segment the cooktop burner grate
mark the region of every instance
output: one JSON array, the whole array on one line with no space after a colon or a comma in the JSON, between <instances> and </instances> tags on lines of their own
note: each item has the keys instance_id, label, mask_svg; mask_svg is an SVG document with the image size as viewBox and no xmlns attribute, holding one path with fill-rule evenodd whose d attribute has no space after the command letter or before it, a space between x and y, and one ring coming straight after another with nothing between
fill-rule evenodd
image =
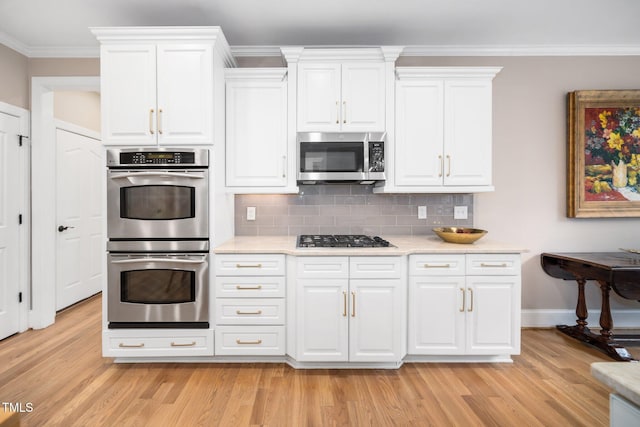
<instances>
[{"instance_id":1,"label":"cooktop burner grate","mask_svg":"<svg viewBox=\"0 0 640 427\"><path fill-rule=\"evenodd\" d=\"M377 236L355 235L298 235L297 247L313 247L317 248L334 247L342 248L345 247L390 247L394 246L387 241Z\"/></svg>"}]
</instances>

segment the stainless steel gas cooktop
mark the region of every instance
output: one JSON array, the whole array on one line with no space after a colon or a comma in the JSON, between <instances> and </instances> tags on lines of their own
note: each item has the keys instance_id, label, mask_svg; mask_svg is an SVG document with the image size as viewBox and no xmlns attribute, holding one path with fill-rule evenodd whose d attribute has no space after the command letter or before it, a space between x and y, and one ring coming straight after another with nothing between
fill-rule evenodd
<instances>
[{"instance_id":1,"label":"stainless steel gas cooktop","mask_svg":"<svg viewBox=\"0 0 640 427\"><path fill-rule=\"evenodd\" d=\"M349 247L359 248L364 247L394 247L389 242L377 236L355 235L298 235L297 247L304 248L304 247L313 248L336 247L340 248Z\"/></svg>"}]
</instances>

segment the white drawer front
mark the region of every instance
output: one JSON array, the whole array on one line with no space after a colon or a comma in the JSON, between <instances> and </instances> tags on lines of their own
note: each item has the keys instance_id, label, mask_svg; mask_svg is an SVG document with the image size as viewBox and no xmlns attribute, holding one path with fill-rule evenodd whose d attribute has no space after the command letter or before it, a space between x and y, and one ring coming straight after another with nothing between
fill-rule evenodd
<instances>
[{"instance_id":1,"label":"white drawer front","mask_svg":"<svg viewBox=\"0 0 640 427\"><path fill-rule=\"evenodd\" d=\"M285 259L284 255L258 254L215 254L215 274L219 276L265 276L269 275L276 276L285 274Z\"/></svg>"},{"instance_id":2,"label":"white drawer front","mask_svg":"<svg viewBox=\"0 0 640 427\"><path fill-rule=\"evenodd\" d=\"M468 254L466 262L466 275L521 275L521 263L519 254Z\"/></svg>"},{"instance_id":3,"label":"white drawer front","mask_svg":"<svg viewBox=\"0 0 640 427\"><path fill-rule=\"evenodd\" d=\"M265 276L261 277L257 276L217 276L215 280L216 297L233 298L280 298L285 296L285 276Z\"/></svg>"},{"instance_id":4,"label":"white drawer front","mask_svg":"<svg viewBox=\"0 0 640 427\"><path fill-rule=\"evenodd\" d=\"M128 333L123 336L114 335L113 331L105 331L103 339L103 355L109 357L151 357L174 356L190 356L213 355L213 331L209 330L204 330L200 333L171 336L171 332L164 331L165 337L157 330L150 330L148 334L145 332L136 331L140 336Z\"/></svg>"},{"instance_id":5,"label":"white drawer front","mask_svg":"<svg viewBox=\"0 0 640 427\"><path fill-rule=\"evenodd\" d=\"M331 278L349 278L349 257L296 257L297 271L297 278L322 278L326 279Z\"/></svg>"},{"instance_id":6,"label":"white drawer front","mask_svg":"<svg viewBox=\"0 0 640 427\"><path fill-rule=\"evenodd\" d=\"M434 254L427 255L411 255L409 258L409 275L429 275L434 276L445 275L449 276L454 275L465 275L465 254L450 254L446 255Z\"/></svg>"},{"instance_id":7,"label":"white drawer front","mask_svg":"<svg viewBox=\"0 0 640 427\"><path fill-rule=\"evenodd\" d=\"M402 277L403 257L350 257L349 277L353 279L362 278L398 278Z\"/></svg>"},{"instance_id":8,"label":"white drawer front","mask_svg":"<svg viewBox=\"0 0 640 427\"><path fill-rule=\"evenodd\" d=\"M215 304L216 308L216 312L215 316L217 325L283 325L285 317L285 308L284 299L228 299L222 298L216 300Z\"/></svg>"},{"instance_id":9,"label":"white drawer front","mask_svg":"<svg viewBox=\"0 0 640 427\"><path fill-rule=\"evenodd\" d=\"M254 355L258 356L271 355L285 355L285 330L284 326L218 326L215 331L216 342L215 349L216 356L227 355Z\"/></svg>"}]
</instances>

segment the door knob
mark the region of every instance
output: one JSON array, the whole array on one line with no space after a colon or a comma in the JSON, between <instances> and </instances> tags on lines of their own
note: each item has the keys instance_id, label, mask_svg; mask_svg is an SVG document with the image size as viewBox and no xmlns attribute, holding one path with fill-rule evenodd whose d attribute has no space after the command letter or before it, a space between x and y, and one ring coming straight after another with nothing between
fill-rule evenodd
<instances>
[{"instance_id":1,"label":"door knob","mask_svg":"<svg viewBox=\"0 0 640 427\"><path fill-rule=\"evenodd\" d=\"M72 226L64 226L60 225L58 228L58 231L61 232L62 232L70 228L76 228Z\"/></svg>"}]
</instances>

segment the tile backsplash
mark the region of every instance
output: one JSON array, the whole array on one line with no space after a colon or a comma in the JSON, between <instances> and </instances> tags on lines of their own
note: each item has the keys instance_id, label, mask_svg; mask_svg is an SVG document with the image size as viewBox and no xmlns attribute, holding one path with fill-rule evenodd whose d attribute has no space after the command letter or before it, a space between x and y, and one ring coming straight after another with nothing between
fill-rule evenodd
<instances>
[{"instance_id":1,"label":"tile backsplash","mask_svg":"<svg viewBox=\"0 0 640 427\"><path fill-rule=\"evenodd\" d=\"M246 235L347 234L386 235L424 235L433 233L431 229L438 226L473 226L473 194L373 194L373 186L356 184L350 185L340 185L300 185L300 194L274 195L235 195L235 234L239 236ZM468 206L468 218L464 220L454 220L454 206ZM256 207L256 220L247 221L247 207ZM427 219L418 219L418 206L427 206Z\"/></svg>"}]
</instances>

